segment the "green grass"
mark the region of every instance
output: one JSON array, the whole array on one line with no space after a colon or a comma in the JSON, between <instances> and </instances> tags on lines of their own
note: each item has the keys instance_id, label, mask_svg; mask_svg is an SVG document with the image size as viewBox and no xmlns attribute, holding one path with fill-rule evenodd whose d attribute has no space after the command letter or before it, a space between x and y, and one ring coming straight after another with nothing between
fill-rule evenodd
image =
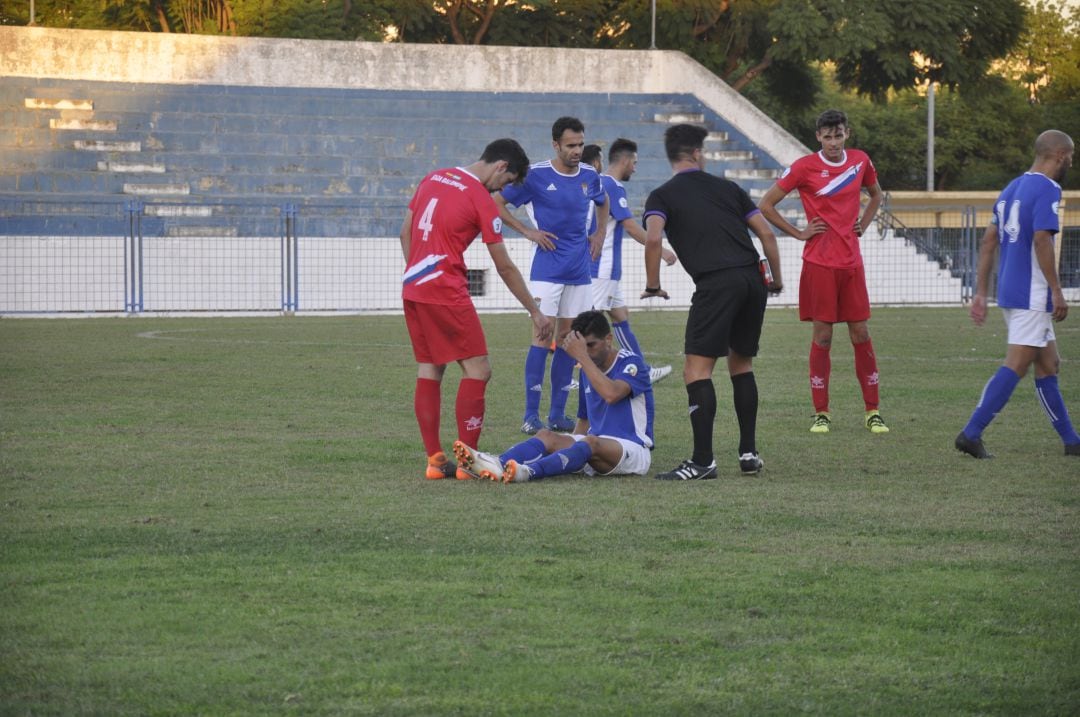
<instances>
[{"instance_id":1,"label":"green grass","mask_svg":"<svg viewBox=\"0 0 1080 717\"><path fill-rule=\"evenodd\" d=\"M951 444L1005 350L999 318L976 330L961 309L881 309L871 322L882 376L883 412L893 433L874 437L865 430L849 345L839 331L833 358L834 431L811 436L806 364L810 330L789 310L770 311L756 368L761 395L758 445L767 466L761 477L739 476L729 383L717 375L719 481L673 485L642 478L562 478L519 486L421 479L424 458L411 406L415 371L400 317L38 320L0 320L0 714L708 715L1073 714L1080 712L1080 461L1065 456L1026 379L985 437L997 459L981 463L955 453ZM529 325L522 316L484 316L494 369L482 446L495 451L520 438L521 372ZM691 450L685 392L675 377L657 386L657 471L673 466ZM651 360L678 363L684 313L641 312L633 324ZM1061 376L1066 402L1080 418L1080 371L1066 359ZM1059 344L1068 360L1080 351L1080 323L1059 325ZM444 392L444 441L452 440L452 396L459 372L451 366Z\"/></svg>"}]
</instances>

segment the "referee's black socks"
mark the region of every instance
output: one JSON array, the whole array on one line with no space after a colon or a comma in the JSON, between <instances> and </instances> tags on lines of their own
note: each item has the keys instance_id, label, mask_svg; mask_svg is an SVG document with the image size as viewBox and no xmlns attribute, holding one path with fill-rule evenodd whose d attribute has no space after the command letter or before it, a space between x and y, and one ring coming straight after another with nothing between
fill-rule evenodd
<instances>
[{"instance_id":1,"label":"referee's black socks","mask_svg":"<svg viewBox=\"0 0 1080 717\"><path fill-rule=\"evenodd\" d=\"M713 461L713 428L716 411L716 397L714 385L711 379L702 379L686 385L689 403L689 413L692 430L694 447L692 461L700 466L709 466Z\"/></svg>"},{"instance_id":2,"label":"referee's black socks","mask_svg":"<svg viewBox=\"0 0 1080 717\"><path fill-rule=\"evenodd\" d=\"M754 373L751 371L730 377L733 388L733 400L740 431L739 454L756 453L756 419L758 407L758 391Z\"/></svg>"}]
</instances>

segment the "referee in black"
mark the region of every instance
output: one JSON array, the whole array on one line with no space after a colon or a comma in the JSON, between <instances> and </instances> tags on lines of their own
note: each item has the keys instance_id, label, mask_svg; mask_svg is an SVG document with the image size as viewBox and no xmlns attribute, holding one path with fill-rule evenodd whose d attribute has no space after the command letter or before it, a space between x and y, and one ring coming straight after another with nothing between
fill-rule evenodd
<instances>
[{"instance_id":1,"label":"referee in black","mask_svg":"<svg viewBox=\"0 0 1080 717\"><path fill-rule=\"evenodd\" d=\"M695 125L672 125L665 133L665 150L675 175L648 196L644 216L647 232L645 253L646 286L641 298L669 297L659 284L662 237L664 233L695 285L685 331L684 372L693 438L693 456L671 471L654 476L661 480L696 480L717 478L717 468L713 451L713 428L717 404L712 375L718 357L726 357L740 433L739 462L743 474L757 474L764 465L756 450L757 387L751 362L757 353L768 293L780 293L782 286L778 249L774 232L747 193L735 183L705 172L703 144L708 131ZM768 264L760 264L758 253L746 229L750 228L761 241Z\"/></svg>"}]
</instances>

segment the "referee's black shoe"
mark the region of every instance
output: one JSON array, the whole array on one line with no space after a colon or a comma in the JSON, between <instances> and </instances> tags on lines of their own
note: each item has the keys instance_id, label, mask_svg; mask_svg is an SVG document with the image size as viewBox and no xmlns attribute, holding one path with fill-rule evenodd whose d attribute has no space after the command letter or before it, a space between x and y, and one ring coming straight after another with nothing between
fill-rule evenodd
<instances>
[{"instance_id":1,"label":"referee's black shoe","mask_svg":"<svg viewBox=\"0 0 1080 717\"><path fill-rule=\"evenodd\" d=\"M717 478L717 466L715 460L711 462L708 466L703 466L695 463L691 460L685 460L675 469L671 471L657 474L654 478L658 480L671 481L704 480Z\"/></svg>"},{"instance_id":2,"label":"referee's black shoe","mask_svg":"<svg viewBox=\"0 0 1080 717\"><path fill-rule=\"evenodd\" d=\"M756 452L749 452L740 455L739 461L741 472L745 475L755 475L759 473L763 467L763 461Z\"/></svg>"}]
</instances>

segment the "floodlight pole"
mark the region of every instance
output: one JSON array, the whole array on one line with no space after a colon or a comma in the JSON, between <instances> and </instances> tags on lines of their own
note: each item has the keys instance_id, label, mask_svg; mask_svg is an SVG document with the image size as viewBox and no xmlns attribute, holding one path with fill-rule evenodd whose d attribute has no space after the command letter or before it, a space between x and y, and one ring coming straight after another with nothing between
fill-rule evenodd
<instances>
[{"instance_id":1,"label":"floodlight pole","mask_svg":"<svg viewBox=\"0 0 1080 717\"><path fill-rule=\"evenodd\" d=\"M935 96L934 83L931 79L928 84L927 99L928 104L927 125L927 156L926 187L927 191L934 191L934 152Z\"/></svg>"},{"instance_id":2,"label":"floodlight pole","mask_svg":"<svg viewBox=\"0 0 1080 717\"><path fill-rule=\"evenodd\" d=\"M652 39L649 43L649 50L657 50L657 0L652 0Z\"/></svg>"},{"instance_id":3,"label":"floodlight pole","mask_svg":"<svg viewBox=\"0 0 1080 717\"><path fill-rule=\"evenodd\" d=\"M30 0L30 6L29 25L31 26L35 25L35 0Z\"/></svg>"}]
</instances>

